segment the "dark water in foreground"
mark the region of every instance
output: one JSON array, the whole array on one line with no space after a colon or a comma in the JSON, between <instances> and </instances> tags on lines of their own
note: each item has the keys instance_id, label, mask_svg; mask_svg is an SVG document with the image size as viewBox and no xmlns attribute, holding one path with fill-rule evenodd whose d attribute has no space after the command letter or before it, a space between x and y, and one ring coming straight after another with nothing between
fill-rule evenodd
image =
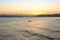
<instances>
[{"instance_id":1,"label":"dark water in foreground","mask_svg":"<svg viewBox=\"0 0 60 40\"><path fill-rule=\"evenodd\" d=\"M60 17L22 17L20 18L0 18L0 40L60 40ZM32 22L28 22L28 20L32 20Z\"/></svg>"}]
</instances>

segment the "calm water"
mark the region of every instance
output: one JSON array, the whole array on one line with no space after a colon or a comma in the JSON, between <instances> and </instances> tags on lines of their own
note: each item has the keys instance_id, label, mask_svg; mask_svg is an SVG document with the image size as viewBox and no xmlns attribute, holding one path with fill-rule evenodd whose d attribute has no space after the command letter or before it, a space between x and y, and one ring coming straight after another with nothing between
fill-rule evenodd
<instances>
[{"instance_id":1,"label":"calm water","mask_svg":"<svg viewBox=\"0 0 60 40\"><path fill-rule=\"evenodd\" d=\"M20 18L0 18L0 40L60 40L60 17L22 17ZM28 20L31 20L33 22L28 22Z\"/></svg>"}]
</instances>

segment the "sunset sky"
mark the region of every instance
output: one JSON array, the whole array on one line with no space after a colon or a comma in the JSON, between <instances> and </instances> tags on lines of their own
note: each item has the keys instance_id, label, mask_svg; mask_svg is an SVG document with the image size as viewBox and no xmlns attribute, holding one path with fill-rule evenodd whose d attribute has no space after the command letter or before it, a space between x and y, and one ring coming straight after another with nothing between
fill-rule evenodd
<instances>
[{"instance_id":1,"label":"sunset sky","mask_svg":"<svg viewBox=\"0 0 60 40\"><path fill-rule=\"evenodd\" d=\"M22 14L33 15L46 14L47 14L60 13L60 0L0 0L0 14Z\"/></svg>"}]
</instances>

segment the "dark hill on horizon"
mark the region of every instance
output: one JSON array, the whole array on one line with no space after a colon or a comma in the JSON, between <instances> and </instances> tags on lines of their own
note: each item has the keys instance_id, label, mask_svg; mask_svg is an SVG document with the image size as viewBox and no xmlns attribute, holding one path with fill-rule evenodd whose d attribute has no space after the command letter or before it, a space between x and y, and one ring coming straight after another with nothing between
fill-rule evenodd
<instances>
[{"instance_id":1,"label":"dark hill on horizon","mask_svg":"<svg viewBox=\"0 0 60 40\"><path fill-rule=\"evenodd\" d=\"M43 14L42 15L38 15L35 17L60 17L60 14Z\"/></svg>"}]
</instances>

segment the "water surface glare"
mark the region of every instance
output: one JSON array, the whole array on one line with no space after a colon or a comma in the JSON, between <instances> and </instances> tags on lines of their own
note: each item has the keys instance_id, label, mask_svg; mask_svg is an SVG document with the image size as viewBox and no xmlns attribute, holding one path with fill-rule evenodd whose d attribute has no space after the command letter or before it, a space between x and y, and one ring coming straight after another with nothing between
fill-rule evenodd
<instances>
[{"instance_id":1,"label":"water surface glare","mask_svg":"<svg viewBox=\"0 0 60 40\"><path fill-rule=\"evenodd\" d=\"M0 18L0 40L60 40L60 17L17 17L19 18L14 17L16 18ZM30 21L29 22L29 20L30 20Z\"/></svg>"}]
</instances>

